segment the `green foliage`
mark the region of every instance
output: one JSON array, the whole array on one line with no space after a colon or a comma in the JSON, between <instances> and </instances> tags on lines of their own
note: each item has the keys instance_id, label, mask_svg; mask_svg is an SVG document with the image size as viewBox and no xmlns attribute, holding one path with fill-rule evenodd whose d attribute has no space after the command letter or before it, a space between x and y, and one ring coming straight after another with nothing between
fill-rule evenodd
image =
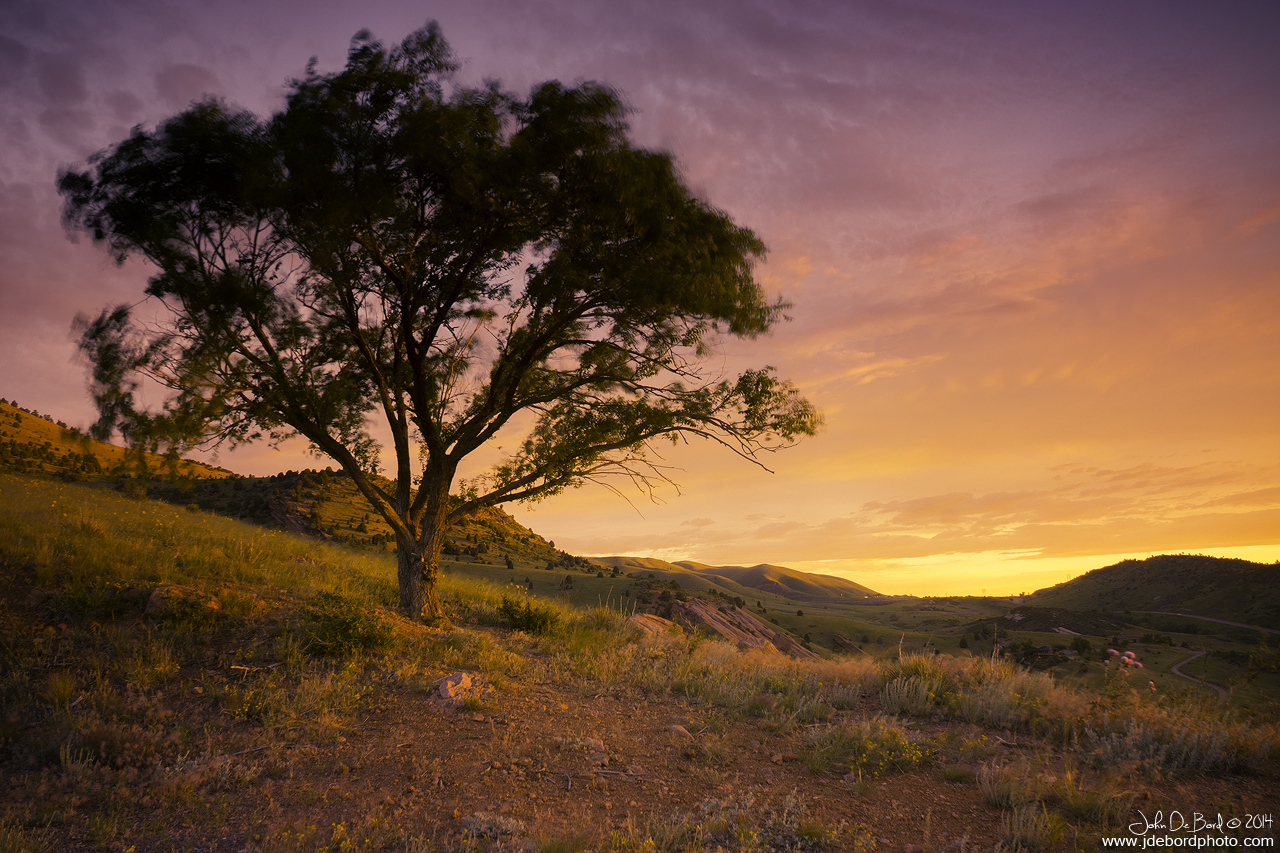
<instances>
[{"instance_id":1,"label":"green foliage","mask_svg":"<svg viewBox=\"0 0 1280 853\"><path fill-rule=\"evenodd\" d=\"M669 155L632 145L620 94L597 83L541 83L522 98L493 84L477 89L455 83L457 62L435 23L390 47L360 32L341 71L321 74L313 65L291 85L286 108L268 120L208 99L120 142L59 179L67 225L90 234L118 260L141 256L154 267L145 292L168 308L163 329L135 324L126 305L77 319L81 346L90 360L100 436L117 427L138 447L193 443L213 435L234 442L302 433L349 474L424 572L402 572L401 604L416 615L440 616L432 554L411 543L441 542L441 530L480 507L547 496L612 473L648 483L665 477L648 452L652 441L708 436L749 459L818 430L822 417L791 385L763 367L721 381L704 363L716 334L754 338L783 317L784 304L769 302L752 269L765 250L757 236L688 190ZM461 462L526 413L532 426L509 454L450 501L450 487ZM379 452L366 421L385 412L400 471L423 456L417 494L403 481L390 491L375 479ZM144 411L136 392L147 379L168 391L160 411Z\"/></svg>"},{"instance_id":2,"label":"green foliage","mask_svg":"<svg viewBox=\"0 0 1280 853\"><path fill-rule=\"evenodd\" d=\"M816 773L833 769L874 777L887 772L904 772L912 770L929 761L932 755L932 746L912 736L893 719L875 718L868 721L840 725L818 730L810 734L804 756L805 764Z\"/></svg>"},{"instance_id":3,"label":"green foliage","mask_svg":"<svg viewBox=\"0 0 1280 853\"><path fill-rule=\"evenodd\" d=\"M312 598L304 608L303 630L308 649L315 653L328 656L343 656L358 652L378 651L390 645L395 634L388 620L377 613L337 593L321 592Z\"/></svg>"},{"instance_id":4,"label":"green foliage","mask_svg":"<svg viewBox=\"0 0 1280 853\"><path fill-rule=\"evenodd\" d=\"M498 608L499 615L507 621L512 630L521 631L525 633L539 635L550 633L560 622L559 614L549 605L536 602L530 598L519 600L504 596Z\"/></svg>"}]
</instances>

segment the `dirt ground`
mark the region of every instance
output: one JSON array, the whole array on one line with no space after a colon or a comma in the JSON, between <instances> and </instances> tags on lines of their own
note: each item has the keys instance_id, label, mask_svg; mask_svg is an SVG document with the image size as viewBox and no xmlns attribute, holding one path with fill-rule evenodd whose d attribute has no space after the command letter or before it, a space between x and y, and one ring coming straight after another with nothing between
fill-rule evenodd
<instances>
[{"instance_id":1,"label":"dirt ground","mask_svg":"<svg viewBox=\"0 0 1280 853\"><path fill-rule=\"evenodd\" d=\"M972 777L947 782L938 766L863 781L813 773L796 759L805 731L773 732L757 721L727 721L717 713L691 707L679 696L566 692L566 685L522 680L490 693L480 709L455 708L423 691L387 690L331 743L289 742L242 723L223 733L223 745L245 744L223 759L253 781L215 797L194 797L189 814L178 810L150 814L123 832L119 849L138 851L188 849L217 851L367 848L405 849L405 837L420 842L418 849L449 849L462 837L478 838L471 849L544 849L554 839L578 839L569 849L607 849L607 837L642 837L676 821L696 822L718 807L765 819L787 810L829 834L826 849L895 851L992 850L1000 838L1000 810L986 802ZM1134 808L1148 814L1172 808L1205 813L1266 813L1280 804L1275 777L1196 777L1141 786ZM1043 757L1047 745L1007 735L995 741L997 752L1013 759L1023 750ZM1095 849L1098 841L1085 834L1066 841L1074 848ZM844 712L855 719L877 713L870 705ZM74 832L65 846L94 847ZM955 735L955 723L936 724Z\"/></svg>"}]
</instances>

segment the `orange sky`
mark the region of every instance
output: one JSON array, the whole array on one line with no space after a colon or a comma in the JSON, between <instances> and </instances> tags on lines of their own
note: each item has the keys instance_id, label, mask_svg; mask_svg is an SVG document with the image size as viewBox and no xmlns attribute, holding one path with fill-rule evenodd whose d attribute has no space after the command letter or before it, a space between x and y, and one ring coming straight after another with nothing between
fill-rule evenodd
<instances>
[{"instance_id":1,"label":"orange sky","mask_svg":"<svg viewBox=\"0 0 1280 853\"><path fill-rule=\"evenodd\" d=\"M473 79L495 75L516 89L545 77L606 79L626 92L638 141L674 150L692 187L764 237L772 252L758 273L769 290L792 301L791 321L762 341L723 343L715 370L773 364L826 412L826 431L758 469L716 448L696 444L668 455L681 491L665 489L658 504L621 486L634 505L598 486L511 511L571 553L654 556L719 564L768 562L846 575L884 593L1026 592L1125 556L1187 551L1280 560L1280 10L1266 2L1047 5L656 3L643 14L581 2L537 7L489 0L432 8ZM92 418L68 331L73 314L139 295L146 272L139 264L115 270L95 247L69 243L59 228L54 172L209 91L263 113L278 108L283 84L314 53L324 69L339 65L349 35L365 25L390 40L421 24L419 4L312 3L301 20L281 7L239 17L172 3L164 15L106 14L97 3L25 4L0 40L0 396L83 425ZM318 464L289 449L253 448L220 458L227 466L254 474Z\"/></svg>"}]
</instances>

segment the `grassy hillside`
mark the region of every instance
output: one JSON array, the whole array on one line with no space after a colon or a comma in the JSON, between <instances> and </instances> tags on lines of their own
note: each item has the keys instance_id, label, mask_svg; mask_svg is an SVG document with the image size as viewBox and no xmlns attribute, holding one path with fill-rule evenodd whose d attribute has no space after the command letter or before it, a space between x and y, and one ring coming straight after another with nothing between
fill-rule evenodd
<instances>
[{"instance_id":1,"label":"grassy hillside","mask_svg":"<svg viewBox=\"0 0 1280 853\"><path fill-rule=\"evenodd\" d=\"M731 588L736 592L744 590L775 593L794 601L856 599L881 595L866 587L842 578L805 572L780 566L762 564L751 567L731 566L712 566L691 561L672 563L653 558L612 556L593 558L594 562L630 573L635 572L659 574L667 579L676 579L694 588L708 588L708 584Z\"/></svg>"},{"instance_id":2,"label":"grassy hillside","mask_svg":"<svg viewBox=\"0 0 1280 853\"><path fill-rule=\"evenodd\" d=\"M729 579L739 584L756 590L777 593L797 601L821 601L847 598L864 598L881 595L869 588L842 578L805 572L775 565L761 564L752 567L730 566L707 567L701 566L693 570L705 575ZM696 566L697 564L681 563L686 566Z\"/></svg>"},{"instance_id":3,"label":"grassy hillside","mask_svg":"<svg viewBox=\"0 0 1280 853\"><path fill-rule=\"evenodd\" d=\"M1113 671L1097 693L1076 691L1006 659L896 652L803 662L692 636L642 633L627 627L618 589L638 595L672 590L655 576L575 572L569 589L559 589L567 573L460 561L447 564L441 590L455 627L433 631L396 615L392 555L119 493L98 485L0 473L0 778L0 850L103 850L231 849L299 853L339 850L452 851L690 851L940 849L963 838L965 850L1089 850L1133 821L1134 811L1226 803L1240 813L1263 813L1275 803L1277 730L1273 723L1167 690L1151 693ZM902 621L950 618L976 602L892 602ZM437 681L464 672L472 685L446 702ZM575 597L595 593L605 606Z\"/></svg>"},{"instance_id":4,"label":"grassy hillside","mask_svg":"<svg viewBox=\"0 0 1280 853\"><path fill-rule=\"evenodd\" d=\"M345 472L306 470L285 472L269 477L235 477L218 481L153 481L146 490L150 497L272 527L316 536L324 540L384 551L395 549L391 529L371 507ZM548 567L587 570L588 562L556 549L551 543L517 522L499 508L482 508L455 525L447 536L443 557L458 562L473 562L479 565L504 565L509 557L517 568ZM394 491L394 484L382 478L379 483L385 490Z\"/></svg>"},{"instance_id":5,"label":"grassy hillside","mask_svg":"<svg viewBox=\"0 0 1280 853\"><path fill-rule=\"evenodd\" d=\"M223 478L232 475L227 470L180 458L169 458L148 453L136 453L114 445L92 439L86 434L48 416L24 409L8 401L0 400L0 471L49 474L70 480L98 479L118 477Z\"/></svg>"},{"instance_id":6,"label":"grassy hillside","mask_svg":"<svg viewBox=\"0 0 1280 853\"><path fill-rule=\"evenodd\" d=\"M1070 581L1035 592L1028 602L1040 606L1113 613L1163 611L1215 618L1280 630L1280 564L1261 564L1239 559L1229 559L1189 554L1153 556L1144 560L1130 560L1088 572Z\"/></svg>"}]
</instances>

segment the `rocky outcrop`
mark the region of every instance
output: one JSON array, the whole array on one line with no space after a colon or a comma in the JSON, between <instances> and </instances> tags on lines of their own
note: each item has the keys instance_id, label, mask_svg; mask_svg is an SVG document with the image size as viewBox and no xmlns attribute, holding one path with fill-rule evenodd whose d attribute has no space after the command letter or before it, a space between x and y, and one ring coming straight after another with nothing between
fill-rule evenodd
<instances>
[{"instance_id":1,"label":"rocky outcrop","mask_svg":"<svg viewBox=\"0 0 1280 853\"><path fill-rule=\"evenodd\" d=\"M691 598L687 602L676 601L672 603L672 619L687 630L701 629L734 642L741 648L774 648L796 659L818 659L818 655L804 648L788 635L767 625L745 610L730 606L718 607L702 599Z\"/></svg>"},{"instance_id":2,"label":"rocky outcrop","mask_svg":"<svg viewBox=\"0 0 1280 853\"><path fill-rule=\"evenodd\" d=\"M647 635L652 635L674 630L679 631L681 627L672 621L649 613L635 613L627 618L627 625L640 630Z\"/></svg>"},{"instance_id":3,"label":"rocky outcrop","mask_svg":"<svg viewBox=\"0 0 1280 853\"><path fill-rule=\"evenodd\" d=\"M833 643L840 650L849 652L862 651L860 647L853 641L839 633L833 633Z\"/></svg>"}]
</instances>

